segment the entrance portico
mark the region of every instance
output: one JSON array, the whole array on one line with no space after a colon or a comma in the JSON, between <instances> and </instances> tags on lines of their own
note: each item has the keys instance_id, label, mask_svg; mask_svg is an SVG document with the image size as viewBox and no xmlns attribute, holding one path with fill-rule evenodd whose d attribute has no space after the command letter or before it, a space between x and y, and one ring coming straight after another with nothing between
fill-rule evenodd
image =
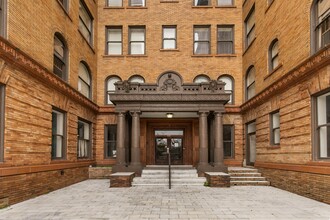
<instances>
[{"instance_id":1,"label":"entrance portico","mask_svg":"<svg viewBox=\"0 0 330 220\"><path fill-rule=\"evenodd\" d=\"M112 171L134 171L140 173L143 166L141 162L141 151L146 152L148 148L151 156L154 156L153 163L157 163L157 145L155 138L151 144L150 139L144 143L142 149L140 144L144 141L140 139L141 119L147 122L151 120L155 128L157 128L157 119L160 120L159 125L164 124L174 124L183 120L187 123L193 124L197 122L198 132L197 155L198 160L197 167L198 171L202 172L213 171L226 171L224 164L223 149L222 126L222 115L225 111L224 104L230 100L230 94L224 92L224 87L225 83L213 80L209 82L201 83L183 83L181 76L174 72L167 72L160 75L156 84L138 83L123 81L116 83L116 92L110 94L110 99L115 105L115 110L117 114L117 159ZM154 137L164 138L157 140L168 146L172 140L177 149L176 156L186 158L193 152L191 145L193 145L192 136L184 136L185 129L181 129L172 125L168 131L177 131L182 130L182 134L174 135L161 136L154 133ZM175 116L173 119L165 119L168 112ZM155 146L154 151L150 150L150 146ZM186 129L189 134L188 128L193 126L186 125ZM147 130L151 126L146 126ZM161 151L158 147L158 153Z\"/></svg>"}]
</instances>

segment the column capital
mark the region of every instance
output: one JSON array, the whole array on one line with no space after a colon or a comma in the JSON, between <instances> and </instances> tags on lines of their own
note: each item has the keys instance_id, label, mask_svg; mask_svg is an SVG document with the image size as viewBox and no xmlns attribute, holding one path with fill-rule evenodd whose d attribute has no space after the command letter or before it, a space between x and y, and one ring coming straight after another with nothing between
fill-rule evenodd
<instances>
[{"instance_id":1,"label":"column capital","mask_svg":"<svg viewBox=\"0 0 330 220\"><path fill-rule=\"evenodd\" d=\"M136 117L140 115L141 113L141 111L131 111L129 112L132 117Z\"/></svg>"},{"instance_id":2,"label":"column capital","mask_svg":"<svg viewBox=\"0 0 330 220\"><path fill-rule=\"evenodd\" d=\"M211 112L207 111L200 111L197 113L201 116L209 116L207 115Z\"/></svg>"}]
</instances>

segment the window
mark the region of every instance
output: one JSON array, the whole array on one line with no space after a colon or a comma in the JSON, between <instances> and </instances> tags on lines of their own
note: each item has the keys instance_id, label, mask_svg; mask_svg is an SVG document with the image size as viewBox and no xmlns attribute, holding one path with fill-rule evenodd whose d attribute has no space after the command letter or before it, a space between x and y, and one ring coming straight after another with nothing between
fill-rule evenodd
<instances>
[{"instance_id":1,"label":"window","mask_svg":"<svg viewBox=\"0 0 330 220\"><path fill-rule=\"evenodd\" d=\"M275 0L268 0L268 5L269 5Z\"/></svg>"},{"instance_id":2,"label":"window","mask_svg":"<svg viewBox=\"0 0 330 220\"><path fill-rule=\"evenodd\" d=\"M108 27L107 30L107 54L110 55L121 55L122 53L122 28L120 27Z\"/></svg>"},{"instance_id":3,"label":"window","mask_svg":"<svg viewBox=\"0 0 330 220\"><path fill-rule=\"evenodd\" d=\"M145 0L130 0L129 2L129 6L136 7L145 7Z\"/></svg>"},{"instance_id":4,"label":"window","mask_svg":"<svg viewBox=\"0 0 330 220\"><path fill-rule=\"evenodd\" d=\"M254 6L253 6L248 15L245 21L245 44L246 48L251 44L255 37L255 11Z\"/></svg>"},{"instance_id":5,"label":"window","mask_svg":"<svg viewBox=\"0 0 330 220\"><path fill-rule=\"evenodd\" d=\"M247 100L248 100L254 96L255 94L255 70L254 66L251 66L248 71L248 72L246 76L246 96Z\"/></svg>"},{"instance_id":6,"label":"window","mask_svg":"<svg viewBox=\"0 0 330 220\"><path fill-rule=\"evenodd\" d=\"M55 74L64 80L67 80L67 62L68 50L65 42L63 37L58 33L57 32L54 36L54 53L53 70L54 74Z\"/></svg>"},{"instance_id":7,"label":"window","mask_svg":"<svg viewBox=\"0 0 330 220\"><path fill-rule=\"evenodd\" d=\"M68 12L69 10L69 0L58 0L61 4L65 10L66 11Z\"/></svg>"},{"instance_id":8,"label":"window","mask_svg":"<svg viewBox=\"0 0 330 220\"><path fill-rule=\"evenodd\" d=\"M233 6L234 3L232 2L235 0L217 0L217 5L220 6Z\"/></svg>"},{"instance_id":9,"label":"window","mask_svg":"<svg viewBox=\"0 0 330 220\"><path fill-rule=\"evenodd\" d=\"M112 7L122 7L123 5L122 0L108 0L107 2L107 6Z\"/></svg>"},{"instance_id":10,"label":"window","mask_svg":"<svg viewBox=\"0 0 330 220\"><path fill-rule=\"evenodd\" d=\"M234 156L234 140L233 142L234 136L234 125L223 125L223 139L224 153L224 157L227 158L233 158Z\"/></svg>"},{"instance_id":11,"label":"window","mask_svg":"<svg viewBox=\"0 0 330 220\"><path fill-rule=\"evenodd\" d=\"M314 36L312 36L312 40L315 44L311 47L314 48L314 52L315 52L321 49L330 44L330 1L326 0L315 0L312 9L312 16L313 23L312 25Z\"/></svg>"},{"instance_id":12,"label":"window","mask_svg":"<svg viewBox=\"0 0 330 220\"><path fill-rule=\"evenodd\" d=\"M228 26L220 25L222 26L218 26L217 34L218 36L217 53L220 54L233 54L234 52L234 26Z\"/></svg>"},{"instance_id":13,"label":"window","mask_svg":"<svg viewBox=\"0 0 330 220\"><path fill-rule=\"evenodd\" d=\"M135 76L131 76L128 80L129 82L140 83L144 83L145 81L143 77L138 75L133 75Z\"/></svg>"},{"instance_id":14,"label":"window","mask_svg":"<svg viewBox=\"0 0 330 220\"><path fill-rule=\"evenodd\" d=\"M194 54L210 54L210 27L208 26L195 26L194 29Z\"/></svg>"},{"instance_id":15,"label":"window","mask_svg":"<svg viewBox=\"0 0 330 220\"><path fill-rule=\"evenodd\" d=\"M177 48L176 43L176 27L174 26L163 26L163 49L175 49Z\"/></svg>"},{"instance_id":16,"label":"window","mask_svg":"<svg viewBox=\"0 0 330 220\"><path fill-rule=\"evenodd\" d=\"M202 83L206 82L206 83L210 81L210 78L206 75L198 75L198 77L197 75L193 81L195 83Z\"/></svg>"},{"instance_id":17,"label":"window","mask_svg":"<svg viewBox=\"0 0 330 220\"><path fill-rule=\"evenodd\" d=\"M92 38L93 26L93 18L86 5L82 0L80 0L79 9L79 29L81 33L90 45L92 45L93 37Z\"/></svg>"},{"instance_id":18,"label":"window","mask_svg":"<svg viewBox=\"0 0 330 220\"><path fill-rule=\"evenodd\" d=\"M278 41L276 38L271 44L269 50L269 66L270 72L277 68L279 65L279 50Z\"/></svg>"},{"instance_id":19,"label":"window","mask_svg":"<svg viewBox=\"0 0 330 220\"><path fill-rule=\"evenodd\" d=\"M0 162L4 161L4 130L5 122L4 124L5 118L5 85L1 84L0 85Z\"/></svg>"},{"instance_id":20,"label":"window","mask_svg":"<svg viewBox=\"0 0 330 220\"><path fill-rule=\"evenodd\" d=\"M91 154L91 140L90 142L91 131L90 127L91 127L89 123L79 120L78 121L78 147L77 152L78 158L89 158Z\"/></svg>"},{"instance_id":21,"label":"window","mask_svg":"<svg viewBox=\"0 0 330 220\"><path fill-rule=\"evenodd\" d=\"M65 150L65 124L65 115L63 112L56 110L53 109L52 114L52 142L51 155L52 159L62 159L64 158Z\"/></svg>"},{"instance_id":22,"label":"window","mask_svg":"<svg viewBox=\"0 0 330 220\"><path fill-rule=\"evenodd\" d=\"M106 91L107 91L105 95L106 95L106 104L112 104L112 103L110 99L111 99L111 93L114 93L115 91L115 86L114 84L119 81L121 81L121 79L117 76L110 76L106 81L106 89L107 87Z\"/></svg>"},{"instance_id":23,"label":"window","mask_svg":"<svg viewBox=\"0 0 330 220\"><path fill-rule=\"evenodd\" d=\"M194 6L208 6L209 5L211 0L194 0Z\"/></svg>"},{"instance_id":24,"label":"window","mask_svg":"<svg viewBox=\"0 0 330 220\"><path fill-rule=\"evenodd\" d=\"M78 90L78 91L88 98L91 98L91 78L89 69L87 65L82 62L80 62L79 69Z\"/></svg>"},{"instance_id":25,"label":"window","mask_svg":"<svg viewBox=\"0 0 330 220\"><path fill-rule=\"evenodd\" d=\"M280 116L279 111L277 111L270 114L271 132L270 130L271 136L271 145L279 145L280 143Z\"/></svg>"},{"instance_id":26,"label":"window","mask_svg":"<svg viewBox=\"0 0 330 220\"><path fill-rule=\"evenodd\" d=\"M117 129L117 125L105 125L105 158L109 158L116 157L116 141Z\"/></svg>"},{"instance_id":27,"label":"window","mask_svg":"<svg viewBox=\"0 0 330 220\"><path fill-rule=\"evenodd\" d=\"M130 41L129 48L129 54L134 55L144 55L145 53L145 27L130 27L129 30L129 35L130 33L129 40Z\"/></svg>"},{"instance_id":28,"label":"window","mask_svg":"<svg viewBox=\"0 0 330 220\"><path fill-rule=\"evenodd\" d=\"M7 4L7 0L0 0L0 36L5 37L6 37L6 26L7 28L6 22L7 24L6 20Z\"/></svg>"},{"instance_id":29,"label":"window","mask_svg":"<svg viewBox=\"0 0 330 220\"><path fill-rule=\"evenodd\" d=\"M231 76L224 75L226 76L223 76L219 77L218 81L222 81L226 83L225 87L225 91L226 93L230 93L231 95L230 94L230 99L228 103L229 104L234 104L234 88L233 90L234 86L233 79Z\"/></svg>"},{"instance_id":30,"label":"window","mask_svg":"<svg viewBox=\"0 0 330 220\"><path fill-rule=\"evenodd\" d=\"M249 165L254 165L256 158L256 122L254 121L252 122L248 122L250 123L246 124L247 135L246 140L246 164Z\"/></svg>"},{"instance_id":31,"label":"window","mask_svg":"<svg viewBox=\"0 0 330 220\"><path fill-rule=\"evenodd\" d=\"M330 159L330 92L328 92L322 95L321 95L316 98L316 133L315 138L316 136L317 154L318 158L323 159Z\"/></svg>"}]
</instances>

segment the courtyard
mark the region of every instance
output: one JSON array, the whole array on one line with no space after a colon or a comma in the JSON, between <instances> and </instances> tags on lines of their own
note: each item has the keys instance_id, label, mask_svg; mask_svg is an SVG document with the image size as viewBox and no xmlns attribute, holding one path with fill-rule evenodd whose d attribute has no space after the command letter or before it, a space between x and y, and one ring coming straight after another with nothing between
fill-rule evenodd
<instances>
[{"instance_id":1,"label":"courtyard","mask_svg":"<svg viewBox=\"0 0 330 220\"><path fill-rule=\"evenodd\" d=\"M149 186L125 188L109 188L109 180L87 180L53 192L29 200L0 210L0 219L6 220L19 219L29 219L33 220L46 219L96 219L94 220L116 219L120 220L127 219L245 219L319 219L330 220L330 205L329 205L269 186L236 186L228 188L213 188L201 186L173 186L172 190L162 186Z\"/></svg>"}]
</instances>

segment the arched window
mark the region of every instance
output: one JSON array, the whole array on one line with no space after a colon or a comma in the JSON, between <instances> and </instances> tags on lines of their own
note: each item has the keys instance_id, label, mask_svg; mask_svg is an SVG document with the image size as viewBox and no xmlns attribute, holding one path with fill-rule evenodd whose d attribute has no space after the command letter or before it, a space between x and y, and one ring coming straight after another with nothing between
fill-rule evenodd
<instances>
[{"instance_id":1,"label":"arched window","mask_svg":"<svg viewBox=\"0 0 330 220\"><path fill-rule=\"evenodd\" d=\"M55 74L64 80L67 80L67 61L68 51L64 38L59 33L55 33L54 38L54 51L53 70L54 74Z\"/></svg>"},{"instance_id":2,"label":"arched window","mask_svg":"<svg viewBox=\"0 0 330 220\"><path fill-rule=\"evenodd\" d=\"M79 70L78 87L78 91L88 98L91 98L91 75L88 67L84 62L80 62L79 66Z\"/></svg>"},{"instance_id":3,"label":"arched window","mask_svg":"<svg viewBox=\"0 0 330 220\"><path fill-rule=\"evenodd\" d=\"M328 0L315 0L313 4L312 3L311 20L311 25L312 41L311 39L312 45L312 51L315 52L321 49L330 44L330 1Z\"/></svg>"},{"instance_id":4,"label":"arched window","mask_svg":"<svg viewBox=\"0 0 330 220\"><path fill-rule=\"evenodd\" d=\"M279 64L279 50L278 41L276 38L275 41L274 39L270 45L269 50L269 72L270 72L277 68Z\"/></svg>"},{"instance_id":5,"label":"arched window","mask_svg":"<svg viewBox=\"0 0 330 220\"><path fill-rule=\"evenodd\" d=\"M255 94L255 70L254 66L251 66L248 70L246 76L246 100L248 100L254 96Z\"/></svg>"},{"instance_id":6,"label":"arched window","mask_svg":"<svg viewBox=\"0 0 330 220\"><path fill-rule=\"evenodd\" d=\"M199 75L195 77L193 81L194 83L198 83L209 82L210 80L210 78L206 75L202 75L204 74L200 75Z\"/></svg>"},{"instance_id":7,"label":"arched window","mask_svg":"<svg viewBox=\"0 0 330 220\"><path fill-rule=\"evenodd\" d=\"M121 78L117 76L111 76L106 79L106 93L105 95L106 97L105 101L106 99L106 104L112 104L111 99L110 101L111 97L111 93L114 93L115 91L115 86L114 84L119 81L121 81Z\"/></svg>"},{"instance_id":8,"label":"arched window","mask_svg":"<svg viewBox=\"0 0 330 220\"><path fill-rule=\"evenodd\" d=\"M218 78L218 81L222 81L227 84L225 86L225 91L226 93L230 93L231 95L230 94L230 99L228 103L229 104L234 104L234 80L231 76L227 75L223 75Z\"/></svg>"},{"instance_id":9,"label":"arched window","mask_svg":"<svg viewBox=\"0 0 330 220\"><path fill-rule=\"evenodd\" d=\"M140 83L144 83L145 81L145 80L142 76L138 75L135 75L131 76L128 80L129 82Z\"/></svg>"}]
</instances>

